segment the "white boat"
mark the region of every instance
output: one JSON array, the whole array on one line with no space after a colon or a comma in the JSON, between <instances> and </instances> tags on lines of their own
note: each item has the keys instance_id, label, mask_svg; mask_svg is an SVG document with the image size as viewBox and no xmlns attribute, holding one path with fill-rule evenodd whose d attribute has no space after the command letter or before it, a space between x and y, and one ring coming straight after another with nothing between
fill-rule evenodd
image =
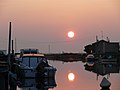
<instances>
[{"instance_id":1,"label":"white boat","mask_svg":"<svg viewBox=\"0 0 120 90\"><path fill-rule=\"evenodd\" d=\"M28 54L21 54L23 55L19 58L18 58L16 62L17 62L16 64L16 68L17 76L20 78L28 78L43 77L53 77L55 76L56 68L53 68L55 67L49 65L47 61L47 58L43 55L45 54L40 54L36 53L38 54L30 53Z\"/></svg>"}]
</instances>

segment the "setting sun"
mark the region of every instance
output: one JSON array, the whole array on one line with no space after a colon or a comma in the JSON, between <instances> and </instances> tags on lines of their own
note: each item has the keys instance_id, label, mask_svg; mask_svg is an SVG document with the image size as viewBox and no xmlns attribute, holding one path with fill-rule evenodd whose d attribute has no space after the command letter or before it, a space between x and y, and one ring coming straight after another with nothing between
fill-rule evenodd
<instances>
[{"instance_id":1,"label":"setting sun","mask_svg":"<svg viewBox=\"0 0 120 90\"><path fill-rule=\"evenodd\" d=\"M74 73L69 73L68 76L69 81L74 81L75 77Z\"/></svg>"},{"instance_id":2,"label":"setting sun","mask_svg":"<svg viewBox=\"0 0 120 90\"><path fill-rule=\"evenodd\" d=\"M68 33L68 37L71 38L73 38L75 34L74 33L73 31L69 31Z\"/></svg>"}]
</instances>

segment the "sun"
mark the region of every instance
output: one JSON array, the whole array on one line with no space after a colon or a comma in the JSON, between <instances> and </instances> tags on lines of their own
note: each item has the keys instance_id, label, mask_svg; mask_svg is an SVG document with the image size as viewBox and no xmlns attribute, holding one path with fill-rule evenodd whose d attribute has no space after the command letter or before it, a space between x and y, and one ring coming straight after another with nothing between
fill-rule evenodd
<instances>
[{"instance_id":1,"label":"sun","mask_svg":"<svg viewBox=\"0 0 120 90\"><path fill-rule=\"evenodd\" d=\"M75 35L73 31L70 31L67 33L69 38L73 38L74 36Z\"/></svg>"},{"instance_id":2,"label":"sun","mask_svg":"<svg viewBox=\"0 0 120 90\"><path fill-rule=\"evenodd\" d=\"M68 80L70 81L74 81L75 77L74 73L69 73L68 76Z\"/></svg>"}]
</instances>

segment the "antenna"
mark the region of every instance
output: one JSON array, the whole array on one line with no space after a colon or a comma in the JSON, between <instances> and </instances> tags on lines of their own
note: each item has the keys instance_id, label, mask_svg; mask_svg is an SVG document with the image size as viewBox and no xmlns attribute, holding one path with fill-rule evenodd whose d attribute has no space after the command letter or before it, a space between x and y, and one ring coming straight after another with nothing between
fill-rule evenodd
<instances>
[{"instance_id":1,"label":"antenna","mask_svg":"<svg viewBox=\"0 0 120 90\"><path fill-rule=\"evenodd\" d=\"M96 42L100 41L98 40L98 36L96 34Z\"/></svg>"},{"instance_id":2,"label":"antenna","mask_svg":"<svg viewBox=\"0 0 120 90\"><path fill-rule=\"evenodd\" d=\"M110 40L107 36L107 41L110 42Z\"/></svg>"},{"instance_id":3,"label":"antenna","mask_svg":"<svg viewBox=\"0 0 120 90\"><path fill-rule=\"evenodd\" d=\"M48 53L50 53L50 50L51 48L49 43L48 48Z\"/></svg>"},{"instance_id":4,"label":"antenna","mask_svg":"<svg viewBox=\"0 0 120 90\"><path fill-rule=\"evenodd\" d=\"M103 41L103 31L101 31L102 39Z\"/></svg>"}]
</instances>

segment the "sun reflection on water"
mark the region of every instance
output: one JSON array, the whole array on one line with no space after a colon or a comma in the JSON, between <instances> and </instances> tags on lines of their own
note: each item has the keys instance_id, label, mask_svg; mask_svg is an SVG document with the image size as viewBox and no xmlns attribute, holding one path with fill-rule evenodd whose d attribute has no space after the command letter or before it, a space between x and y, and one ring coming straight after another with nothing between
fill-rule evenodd
<instances>
[{"instance_id":1,"label":"sun reflection on water","mask_svg":"<svg viewBox=\"0 0 120 90\"><path fill-rule=\"evenodd\" d=\"M75 79L75 74L73 73L68 73L68 80L70 81L74 81Z\"/></svg>"}]
</instances>

